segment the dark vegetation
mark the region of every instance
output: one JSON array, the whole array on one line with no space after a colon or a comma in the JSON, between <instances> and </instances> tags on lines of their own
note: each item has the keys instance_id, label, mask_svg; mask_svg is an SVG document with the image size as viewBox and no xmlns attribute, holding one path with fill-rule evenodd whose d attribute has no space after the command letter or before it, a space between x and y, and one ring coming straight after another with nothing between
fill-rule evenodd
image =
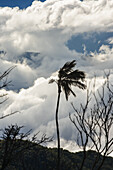
<instances>
[{"instance_id":1,"label":"dark vegetation","mask_svg":"<svg viewBox=\"0 0 113 170\"><path fill-rule=\"evenodd\" d=\"M23 152L20 152L18 156L18 154L13 158L5 169L6 170L56 170L57 162L56 163L57 155L57 148L53 148L53 149L41 146L37 144L32 143L27 141L17 141L18 144L19 142L19 150L22 150L24 151ZM69 151L61 149L61 169L64 170L77 170L77 165L80 166L83 158L83 152L71 153ZM94 161L96 156L97 156L97 152L91 150L86 152L87 157L85 161L85 163L83 167L83 170L91 170L91 167ZM101 169L100 167L100 170L112 170L113 164L113 158L109 157L108 156L105 160L103 165ZM96 170L100 164L101 161L103 157L100 154L100 160L96 166L95 169ZM3 148L4 147L0 148L0 157L3 152ZM30 148L28 150L26 147L26 146L30 146ZM0 166L2 162L2 159L0 159ZM0 145L2 145L3 141L2 142L1 140ZM18 153L18 150L16 150L14 151ZM24 149L22 148L26 148L27 149Z\"/></svg>"},{"instance_id":2,"label":"dark vegetation","mask_svg":"<svg viewBox=\"0 0 113 170\"><path fill-rule=\"evenodd\" d=\"M1 170L3 170L7 168L12 162L17 161L21 159L23 160L23 156L21 156L25 154L37 145L42 144L48 142L49 142L53 139L49 137L47 137L44 133L39 141L37 138L37 134L36 134L31 137L29 137L30 135L31 130L30 130L25 133L22 132L23 126L19 127L18 125L12 125L7 127L3 130L1 130L3 134L2 133L0 144L0 156ZM24 168L24 163L23 166ZM16 164L15 166L17 166Z\"/></svg>"}]
</instances>

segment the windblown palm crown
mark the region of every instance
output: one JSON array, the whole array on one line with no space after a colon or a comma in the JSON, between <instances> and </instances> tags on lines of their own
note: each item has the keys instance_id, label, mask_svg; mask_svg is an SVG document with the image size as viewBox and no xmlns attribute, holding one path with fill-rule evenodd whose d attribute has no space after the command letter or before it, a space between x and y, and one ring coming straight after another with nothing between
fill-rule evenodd
<instances>
[{"instance_id":1,"label":"windblown palm crown","mask_svg":"<svg viewBox=\"0 0 113 170\"><path fill-rule=\"evenodd\" d=\"M65 93L66 100L68 100L68 96L69 96L71 92L74 96L76 96L74 92L73 92L71 88L72 84L74 86L80 87L78 88L84 89L87 87L85 86L87 85L83 84L85 77L85 73L82 71L77 70L73 70L74 66L75 68L76 62L74 59L72 62L68 62L59 70L58 75L58 80L57 82L60 89L61 91L61 87Z\"/></svg>"}]
</instances>

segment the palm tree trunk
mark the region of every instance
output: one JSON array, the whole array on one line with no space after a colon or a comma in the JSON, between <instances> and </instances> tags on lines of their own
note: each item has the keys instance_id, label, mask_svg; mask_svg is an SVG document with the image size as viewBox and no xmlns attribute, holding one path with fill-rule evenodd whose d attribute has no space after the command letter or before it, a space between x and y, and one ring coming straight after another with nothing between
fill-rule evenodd
<instances>
[{"instance_id":1,"label":"palm tree trunk","mask_svg":"<svg viewBox=\"0 0 113 170\"><path fill-rule=\"evenodd\" d=\"M60 98L61 88L58 84L58 96L57 101L56 114L56 123L57 137L58 146L57 150L58 148L57 162L57 170L60 170L60 137L59 128L58 117L58 113Z\"/></svg>"}]
</instances>

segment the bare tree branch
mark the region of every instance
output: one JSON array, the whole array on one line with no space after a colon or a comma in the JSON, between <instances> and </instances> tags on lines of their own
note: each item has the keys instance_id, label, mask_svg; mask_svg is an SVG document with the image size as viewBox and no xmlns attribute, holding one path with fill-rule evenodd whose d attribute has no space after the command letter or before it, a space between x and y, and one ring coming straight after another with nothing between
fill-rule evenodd
<instances>
[{"instance_id":1,"label":"bare tree branch","mask_svg":"<svg viewBox=\"0 0 113 170\"><path fill-rule=\"evenodd\" d=\"M96 150L97 154L97 155L91 169L93 170L97 164L98 162L99 164L97 170L99 170L102 166L105 160L106 156L108 156L113 150L113 138L111 135L111 130L113 127L113 87L109 79L109 74L106 74L106 79L104 83L99 90L95 91L94 89L90 94L89 91L89 87L88 87L85 105L81 104L79 110L75 108L73 104L72 105L73 108L75 112L74 117L73 117L69 113L69 117L71 121L74 125L78 133L79 140L78 138L77 140L77 144L83 149L84 153L83 159L80 167L78 168L81 170L83 169L84 164L86 157L86 152L87 148L91 149L92 150ZM101 153L103 156L102 161L99 160ZM93 107L90 107L90 102L93 101ZM95 87L95 83L97 82L94 82L93 88L96 88Z\"/></svg>"}]
</instances>

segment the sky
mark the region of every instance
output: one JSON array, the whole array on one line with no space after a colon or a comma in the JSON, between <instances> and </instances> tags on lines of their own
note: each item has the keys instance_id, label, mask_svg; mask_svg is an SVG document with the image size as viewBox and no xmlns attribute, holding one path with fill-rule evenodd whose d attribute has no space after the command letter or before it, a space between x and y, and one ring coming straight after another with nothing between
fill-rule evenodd
<instances>
[{"instance_id":1,"label":"sky","mask_svg":"<svg viewBox=\"0 0 113 170\"><path fill-rule=\"evenodd\" d=\"M20 8L21 9L27 8L27 7L31 5L34 0L29 0L25 1L21 0L0 0L0 7L7 7L5 6L12 7L16 7L16 6ZM43 2L46 0L41 0L39 1Z\"/></svg>"},{"instance_id":2,"label":"sky","mask_svg":"<svg viewBox=\"0 0 113 170\"><path fill-rule=\"evenodd\" d=\"M57 71L68 61L76 60L76 68L86 72L86 80L89 81L93 79L96 74L97 78L97 89L102 85L104 72L111 72L111 80L113 76L113 4L113 0L85 0L82 2L78 0L46 0L45 2L37 1L29 2L29 4L25 4L20 7L7 7L8 3L4 7L0 7L0 74L13 65L17 67L12 71L8 77L8 79L12 81L13 86L10 87L1 91L2 94L7 93L8 95L8 100L4 103L0 109L0 113L4 115L14 111L19 111L20 113L9 117L0 121L0 128L8 125L17 123L26 127L26 129L32 129L34 133L38 131L45 133L49 136L53 136L56 140L55 117L55 110L57 95L57 88L56 84L47 84L52 77L57 77ZM74 111L70 103L73 102L78 108L81 101L83 104L85 101L86 91L82 91L77 88L73 88L77 97L70 96L68 102L66 101L63 93L62 92L59 114L61 142L61 146L72 151L74 151L78 149L76 145L76 131L69 119L69 113L73 114ZM49 144L51 146L56 146L55 141ZM4 5L2 4L5 1L0 1L0 6Z\"/></svg>"}]
</instances>

